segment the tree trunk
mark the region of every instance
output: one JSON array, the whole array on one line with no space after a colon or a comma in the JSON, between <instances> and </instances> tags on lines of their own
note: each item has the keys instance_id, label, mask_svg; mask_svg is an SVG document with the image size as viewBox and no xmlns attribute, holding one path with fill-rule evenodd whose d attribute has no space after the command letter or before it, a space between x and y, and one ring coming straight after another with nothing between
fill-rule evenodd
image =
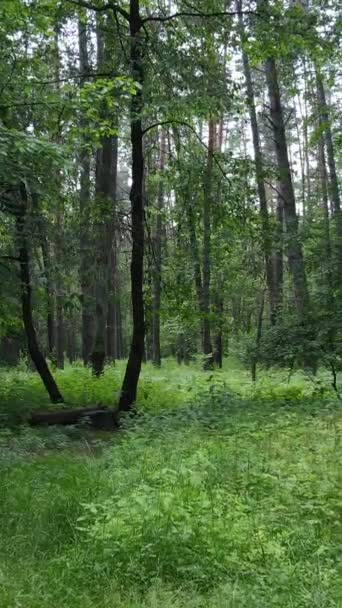
<instances>
[{"instance_id":1,"label":"tree trunk","mask_svg":"<svg viewBox=\"0 0 342 608\"><path fill-rule=\"evenodd\" d=\"M115 361L116 355L116 300L118 296L116 276L116 249L115 236L110 256L109 265L109 276L108 299L107 327L106 350L107 359L111 361Z\"/></svg>"},{"instance_id":2,"label":"tree trunk","mask_svg":"<svg viewBox=\"0 0 342 608\"><path fill-rule=\"evenodd\" d=\"M160 330L160 316L161 294L162 249L162 214L164 203L164 186L163 184L165 163L166 143L165 131L162 128L160 138L159 178L157 205L157 211L154 242L153 273L153 301L152 324L153 337L152 352L152 361L155 366L159 367L161 363Z\"/></svg>"},{"instance_id":3,"label":"tree trunk","mask_svg":"<svg viewBox=\"0 0 342 608\"><path fill-rule=\"evenodd\" d=\"M42 234L41 241L41 246L45 278L46 294L47 316L46 320L47 324L48 352L49 356L55 357L56 341L55 309L54 290L52 283L52 274L50 260L49 244L44 234Z\"/></svg>"},{"instance_id":4,"label":"tree trunk","mask_svg":"<svg viewBox=\"0 0 342 608\"><path fill-rule=\"evenodd\" d=\"M211 262L210 258L211 248L211 217L212 195L212 184L213 162L215 143L216 122L210 118L208 126L208 148L207 165L205 175L203 205L203 271L202 294L203 338L203 342L202 346L204 356L206 357L204 365L206 369L210 367L212 363L212 349L211 338L210 315L210 292L211 270Z\"/></svg>"},{"instance_id":5,"label":"tree trunk","mask_svg":"<svg viewBox=\"0 0 342 608\"><path fill-rule=\"evenodd\" d=\"M119 423L116 411L108 409L94 408L89 408L70 410L66 410L51 412L33 412L28 421L31 426L40 426L61 425L65 426L70 425L82 424L87 423L92 429L112 431L119 427Z\"/></svg>"},{"instance_id":6,"label":"tree trunk","mask_svg":"<svg viewBox=\"0 0 342 608\"><path fill-rule=\"evenodd\" d=\"M257 327L256 341L255 346L255 353L254 353L251 367L251 371L252 381L256 383L257 375L257 370L258 352L260 345L262 334L263 317L265 296L263 291L261 298L259 310L258 314Z\"/></svg>"},{"instance_id":7,"label":"tree trunk","mask_svg":"<svg viewBox=\"0 0 342 608\"><path fill-rule=\"evenodd\" d=\"M266 279L269 296L270 306L270 319L272 326L276 323L281 305L280 295L275 283L275 277L273 272L272 253L272 241L269 222L267 199L264 180L264 174L263 161L260 143L259 130L256 111L253 84L248 55L246 53L243 48L246 37L244 30L243 18L241 10L241 0L236 0L236 5L238 12L239 26L241 43L244 74L246 83L247 97L253 141L255 165L257 188L260 206L260 214L262 230L263 246L265 262Z\"/></svg>"},{"instance_id":8,"label":"tree trunk","mask_svg":"<svg viewBox=\"0 0 342 608\"><path fill-rule=\"evenodd\" d=\"M93 253L91 249L90 204L90 156L89 152L86 148L86 142L84 137L83 144L79 157L80 171L80 195L79 199L80 209L80 274L82 315L82 358L85 366L89 364L94 342L95 327L94 310L93 269ZM78 22L78 29L81 79L80 80L80 87L84 87L85 79L83 75L89 73L88 43L87 45L87 23L84 15ZM81 119L81 130L86 126L83 119Z\"/></svg>"},{"instance_id":9,"label":"tree trunk","mask_svg":"<svg viewBox=\"0 0 342 608\"><path fill-rule=\"evenodd\" d=\"M215 312L217 319L217 327L215 335L215 340L213 356L213 360L216 366L221 370L223 363L223 299L221 291L217 290L215 294L214 302Z\"/></svg>"},{"instance_id":10,"label":"tree trunk","mask_svg":"<svg viewBox=\"0 0 342 608\"><path fill-rule=\"evenodd\" d=\"M283 112L278 82L277 70L274 58L268 58L265 63L265 67L269 98L271 122L275 144L277 159L279 186L279 196L282 198L286 231L287 254L289 262L289 266L294 288L294 298L297 314L300 321L306 321L309 307L309 296L301 242L298 230L298 220L296 212L295 198L289 161Z\"/></svg>"},{"instance_id":11,"label":"tree trunk","mask_svg":"<svg viewBox=\"0 0 342 608\"><path fill-rule=\"evenodd\" d=\"M61 175L58 171L57 178L57 186L58 190L57 197L56 222L55 254L56 262L56 278L55 282L56 286L56 363L58 368L63 369L64 365L65 337L64 314L64 272L65 262L64 231L64 202L61 190ZM59 89L60 69L59 40L59 23L55 28L55 42L56 58L55 73L57 84L57 89Z\"/></svg>"},{"instance_id":12,"label":"tree trunk","mask_svg":"<svg viewBox=\"0 0 342 608\"><path fill-rule=\"evenodd\" d=\"M13 367L17 366L19 364L20 354L20 339L16 336L3 336L0 342L0 363Z\"/></svg>"},{"instance_id":13,"label":"tree trunk","mask_svg":"<svg viewBox=\"0 0 342 608\"><path fill-rule=\"evenodd\" d=\"M283 301L283 287L284 265L283 245L284 235L284 214L282 197L279 194L277 197L276 210L275 212L276 218L275 243L273 249L272 258L273 285L275 302L279 303L280 308Z\"/></svg>"},{"instance_id":14,"label":"tree trunk","mask_svg":"<svg viewBox=\"0 0 342 608\"><path fill-rule=\"evenodd\" d=\"M132 96L130 116L131 126L132 161L132 184L130 193L132 229L131 288L133 315L133 332L128 361L119 400L119 409L123 411L129 411L136 399L137 388L144 350L145 324L144 319L143 280L144 246L144 212L143 183L144 169L142 120L144 75L143 66L143 53L141 37L143 24L140 14L140 0L130 0L130 51L131 75L134 81L138 83L136 94Z\"/></svg>"},{"instance_id":15,"label":"tree trunk","mask_svg":"<svg viewBox=\"0 0 342 608\"><path fill-rule=\"evenodd\" d=\"M121 303L121 298L120 281L119 274L117 274L116 279L116 293L117 295L115 303L115 359L121 359L125 357L124 343L123 336L122 320Z\"/></svg>"},{"instance_id":16,"label":"tree trunk","mask_svg":"<svg viewBox=\"0 0 342 608\"><path fill-rule=\"evenodd\" d=\"M106 135L101 142L101 147L97 150L96 163L95 197L96 211L95 233L96 239L96 272L95 301L95 313L96 325L94 347L91 355L92 367L94 375L99 376L103 374L106 354L106 336L108 308L108 302L110 259L112 248L114 232L114 217L116 190L117 148L117 139ZM97 54L98 68L104 67L107 51L100 22L97 21Z\"/></svg>"},{"instance_id":17,"label":"tree trunk","mask_svg":"<svg viewBox=\"0 0 342 608\"><path fill-rule=\"evenodd\" d=\"M108 242L111 246L108 263L109 265L107 317L107 336L106 355L109 360L115 361L116 355L116 317L117 301L119 297L118 283L117 276L118 272L117 263L117 243L116 234L117 230L116 213L117 185L118 144L118 137L112 137L112 158L111 169L112 191L113 217L111 222L108 225Z\"/></svg>"},{"instance_id":18,"label":"tree trunk","mask_svg":"<svg viewBox=\"0 0 342 608\"><path fill-rule=\"evenodd\" d=\"M317 93L319 105L319 111L321 126L324 132L324 136L327 152L327 159L329 171L329 193L331 200L333 213L336 214L340 213L341 209L341 203L336 168L335 155L332 134L329 119L329 109L327 104L324 86L322 76L319 70L316 67L316 73Z\"/></svg>"},{"instance_id":19,"label":"tree trunk","mask_svg":"<svg viewBox=\"0 0 342 608\"><path fill-rule=\"evenodd\" d=\"M33 320L32 307L32 292L30 276L29 257L29 252L27 238L27 226L26 217L27 195L23 186L22 191L22 202L23 206L22 213L16 218L16 227L18 242L20 270L22 310L24 326L26 334L29 353L49 395L52 403L56 403L63 402L63 398L51 373L44 357L39 347Z\"/></svg>"},{"instance_id":20,"label":"tree trunk","mask_svg":"<svg viewBox=\"0 0 342 608\"><path fill-rule=\"evenodd\" d=\"M317 95L319 107L319 123L323 133L327 154L327 162L329 170L328 190L331 203L336 236L335 241L335 255L337 270L337 281L339 287L342 279L342 216L341 203L336 167L334 146L329 119L329 110L326 97L323 80L320 72L316 67L316 73Z\"/></svg>"}]
</instances>

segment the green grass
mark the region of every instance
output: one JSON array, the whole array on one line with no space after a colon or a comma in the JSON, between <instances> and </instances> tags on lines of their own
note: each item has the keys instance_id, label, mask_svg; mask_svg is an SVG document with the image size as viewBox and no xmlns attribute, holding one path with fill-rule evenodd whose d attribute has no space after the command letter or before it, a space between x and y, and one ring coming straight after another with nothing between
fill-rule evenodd
<instances>
[{"instance_id":1,"label":"green grass","mask_svg":"<svg viewBox=\"0 0 342 608\"><path fill-rule=\"evenodd\" d=\"M5 608L96 608L270 608L336 608L342 606L341 563L342 536L341 455L342 417L339 404L328 394L324 398L299 374L288 385L284 374L263 375L256 389L252 387L245 372L236 366L213 375L203 374L197 366L179 368L169 361L159 372L145 365L138 402L142 413L123 433L96 437L95 448L92 436L76 429L69 431L3 431L0 435L0 522L0 607ZM111 402L123 371L122 365L107 370L104 379L94 381L85 369L71 368L57 375L70 403ZM43 395L34 375L27 375L13 372L3 376L14 401L24 389L27 403L41 408Z\"/></svg>"},{"instance_id":2,"label":"green grass","mask_svg":"<svg viewBox=\"0 0 342 608\"><path fill-rule=\"evenodd\" d=\"M264 400L267 396L272 402L282 397L298 398L327 390L329 393L330 379L323 373L313 382L300 371L290 377L286 371L272 370L261 374L255 387L252 384L249 372L242 367L236 359L229 358L225 361L223 370L204 375L200 363L181 367L173 360L165 360L161 369L157 371L151 364L143 365L138 392L138 404L144 411L159 412L184 406L193 399L194 394L201 391L210 383L226 384L232 390L238 394L250 397L261 392ZM90 369L85 369L80 363L72 366L67 366L65 370L54 370L54 375L66 401L65 407L79 407L99 404L111 407L117 403L119 393L125 368L125 362L120 361L113 365L107 366L104 376L99 379L93 377ZM57 408L50 404L46 391L38 375L33 372L27 372L25 367L7 370L0 368L0 423L14 424L27 417L34 410L40 409Z\"/></svg>"}]
</instances>

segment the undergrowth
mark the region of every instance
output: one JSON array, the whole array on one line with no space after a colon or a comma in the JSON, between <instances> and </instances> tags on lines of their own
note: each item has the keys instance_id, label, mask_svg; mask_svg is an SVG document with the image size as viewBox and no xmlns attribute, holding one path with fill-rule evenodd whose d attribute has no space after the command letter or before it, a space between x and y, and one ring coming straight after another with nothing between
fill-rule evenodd
<instances>
[{"instance_id":1,"label":"undergrowth","mask_svg":"<svg viewBox=\"0 0 342 608\"><path fill-rule=\"evenodd\" d=\"M206 375L196 368L178 370L172 363L156 372L145 367L140 397L140 416L126 421L123 432L92 437L80 429L34 431L25 427L0 433L0 465L1 481L0 504L1 529L0 544L0 605L4 608L42 608L141 608L338 608L342 601L340 557L342 544L341 439L342 418L339 403L330 395L318 396L299 377L289 387L280 381L278 388L264 377L256 389L243 382L241 372ZM120 370L112 368L97 385L107 389ZM70 394L76 396L76 388L68 376L76 375L75 369L65 371L65 389L69 382ZM84 380L82 401L89 394Z\"/></svg>"},{"instance_id":2,"label":"undergrowth","mask_svg":"<svg viewBox=\"0 0 342 608\"><path fill-rule=\"evenodd\" d=\"M201 392L209 385L227 386L237 394L257 399L260 392L263 400L278 401L283 397L292 401L300 399L304 396L332 394L329 383L322 375L314 380L308 378L301 371L289 376L286 371L274 370L262 373L255 386L251 382L249 373L234 359L226 359L223 370L204 374L200 362L187 366L180 366L173 360L165 360L161 369L157 369L151 364L143 365L138 392L138 409L155 413L178 409L191 402L196 394ZM120 361L113 365L106 366L105 373L101 378L94 378L89 368L84 368L81 363L66 366L65 370L54 370L54 374L65 400L64 408L95 406L114 407L118 401L119 393L125 368L125 361ZM29 372L24 368L0 369L0 425L12 426L26 420L33 410L57 409L50 403L45 389L37 373Z\"/></svg>"}]
</instances>

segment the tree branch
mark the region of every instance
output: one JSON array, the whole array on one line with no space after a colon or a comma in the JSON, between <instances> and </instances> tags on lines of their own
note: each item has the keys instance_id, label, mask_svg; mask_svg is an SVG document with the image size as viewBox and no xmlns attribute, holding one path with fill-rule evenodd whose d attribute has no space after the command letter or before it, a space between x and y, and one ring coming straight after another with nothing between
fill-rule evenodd
<instances>
[{"instance_id":1,"label":"tree branch","mask_svg":"<svg viewBox=\"0 0 342 608\"><path fill-rule=\"evenodd\" d=\"M173 14L166 16L150 16L143 19L142 20L143 23L150 22L166 22L175 19L179 17L200 18L211 18L227 16L234 16L240 13L237 11L221 11L210 13L196 12L184 11L180 11ZM243 14L258 16L258 13L254 11L244 11Z\"/></svg>"},{"instance_id":2,"label":"tree branch","mask_svg":"<svg viewBox=\"0 0 342 608\"><path fill-rule=\"evenodd\" d=\"M9 260L18 262L20 261L18 257L6 255L1 255L0 258L1 259Z\"/></svg>"},{"instance_id":3,"label":"tree branch","mask_svg":"<svg viewBox=\"0 0 342 608\"><path fill-rule=\"evenodd\" d=\"M169 124L173 124L183 126L187 128L192 132L203 147L207 150L209 150L208 146L201 138L198 134L193 126L186 122L174 119L163 121L150 125L143 130L143 136L151 130L159 126L163 126ZM231 182L227 175L225 171L214 154L213 159L223 176L228 182L231 186Z\"/></svg>"},{"instance_id":4,"label":"tree branch","mask_svg":"<svg viewBox=\"0 0 342 608\"><path fill-rule=\"evenodd\" d=\"M69 3L79 7L84 8L98 12L103 12L108 10L112 10L116 13L118 13L122 16L129 22L130 17L129 13L124 9L119 6L116 2L110 2L105 5L101 6L97 6L91 3L84 0L65 0Z\"/></svg>"}]
</instances>

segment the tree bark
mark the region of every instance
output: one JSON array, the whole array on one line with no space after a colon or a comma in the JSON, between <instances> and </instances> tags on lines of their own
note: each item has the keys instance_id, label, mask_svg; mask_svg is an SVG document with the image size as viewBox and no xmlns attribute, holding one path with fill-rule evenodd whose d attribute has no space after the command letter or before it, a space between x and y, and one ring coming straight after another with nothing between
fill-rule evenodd
<instances>
[{"instance_id":1,"label":"tree bark","mask_svg":"<svg viewBox=\"0 0 342 608\"><path fill-rule=\"evenodd\" d=\"M215 145L216 121L210 118L208 126L208 148L207 163L204 182L203 213L203 270L202 293L203 339L203 353L206 358L204 364L204 368L209 368L212 363L212 358L208 359L212 354L210 318L210 293L211 271L211 262L210 258L211 250L211 217L212 195L212 184L213 162Z\"/></svg>"},{"instance_id":2,"label":"tree bark","mask_svg":"<svg viewBox=\"0 0 342 608\"><path fill-rule=\"evenodd\" d=\"M251 367L251 371L252 381L256 383L257 375L257 370L258 352L260 345L262 334L263 317L265 296L264 291L261 296L260 305L258 314L257 325L256 341L255 346L255 353L254 353Z\"/></svg>"},{"instance_id":3,"label":"tree bark","mask_svg":"<svg viewBox=\"0 0 342 608\"><path fill-rule=\"evenodd\" d=\"M116 355L116 344L117 340L116 335L117 327L116 318L117 302L120 296L118 288L117 239L116 205L117 195L117 176L118 154L118 137L112 137L112 151L111 174L111 192L108 193L112 198L112 220L108 224L108 242L110 246L110 250L108 262L109 266L108 293L107 316L107 340L106 355L109 360L115 361Z\"/></svg>"},{"instance_id":4,"label":"tree bark","mask_svg":"<svg viewBox=\"0 0 342 608\"><path fill-rule=\"evenodd\" d=\"M26 334L29 353L48 393L52 403L58 403L64 401L56 383L49 369L45 359L40 349L37 338L33 320L32 307L32 292L30 276L30 268L29 249L27 239L27 225L26 218L27 196L26 190L22 186L22 210L16 219L16 228L18 243L20 271L21 293L23 320Z\"/></svg>"},{"instance_id":5,"label":"tree bark","mask_svg":"<svg viewBox=\"0 0 342 608\"><path fill-rule=\"evenodd\" d=\"M57 196L56 223L55 253L56 259L56 278L55 282L56 286L56 363L58 368L63 369L64 365L65 337L64 312L64 301L65 297L64 290L64 268L65 264L64 231L64 202L61 190L61 176L58 172L57 179L57 187L58 191ZM57 83L59 83L60 76L59 34L60 28L58 22L55 28L55 43L56 57L55 74ZM59 84L57 84L57 89L59 89Z\"/></svg>"},{"instance_id":6,"label":"tree bark","mask_svg":"<svg viewBox=\"0 0 342 608\"><path fill-rule=\"evenodd\" d=\"M114 362L117 355L116 340L116 308L117 310L116 302L118 295L116 276L116 251L115 234L110 255L109 266L109 276L108 299L107 327L106 350L107 359Z\"/></svg>"},{"instance_id":7,"label":"tree bark","mask_svg":"<svg viewBox=\"0 0 342 608\"><path fill-rule=\"evenodd\" d=\"M332 208L333 219L335 226L335 256L337 272L336 274L337 278L338 286L340 286L342 275L342 215L340 194L336 168L335 155L333 140L329 119L329 108L326 99L325 89L321 72L316 67L316 74L317 94L319 109L319 124L322 131L327 153L326 155L329 171L328 190Z\"/></svg>"},{"instance_id":8,"label":"tree bark","mask_svg":"<svg viewBox=\"0 0 342 608\"><path fill-rule=\"evenodd\" d=\"M157 211L154 242L153 273L153 300L152 323L152 330L153 334L152 341L152 361L155 366L160 367L161 363L160 328L161 283L162 261L162 214L164 203L164 186L163 184L165 163L166 147L166 138L164 129L162 128L160 138L159 178L157 202Z\"/></svg>"},{"instance_id":9,"label":"tree bark","mask_svg":"<svg viewBox=\"0 0 342 608\"><path fill-rule=\"evenodd\" d=\"M336 167L334 146L329 119L329 110L326 97L322 75L316 67L316 73L317 93L319 105L320 124L323 130L327 153L327 159L329 171L329 193L332 204L332 209L334 214L339 214L341 210L341 202L338 183Z\"/></svg>"},{"instance_id":10,"label":"tree bark","mask_svg":"<svg viewBox=\"0 0 342 608\"><path fill-rule=\"evenodd\" d=\"M287 253L289 262L289 266L294 288L294 298L297 314L300 321L306 321L309 304L309 296L302 247L299 234L294 191L289 161L283 111L279 88L276 64L274 58L268 58L265 63L265 70L268 89L270 109L270 116L276 150L279 184L279 195L282 199L283 205L286 234Z\"/></svg>"},{"instance_id":11,"label":"tree bark","mask_svg":"<svg viewBox=\"0 0 342 608\"><path fill-rule=\"evenodd\" d=\"M95 326L94 311L93 268L93 255L91 249L90 202L90 154L86 147L86 138L83 137L82 145L79 157L80 171L80 195L79 199L80 211L80 234L79 238L80 248L80 275L81 295L82 317L82 358L85 366L89 364L94 342ZM80 57L80 69L81 75L89 72L88 44L87 39L87 22L84 15L79 19L78 24L79 51ZM81 76L80 83L80 87L84 87L85 78ZM86 126L82 118L80 122L81 130Z\"/></svg>"},{"instance_id":12,"label":"tree bark","mask_svg":"<svg viewBox=\"0 0 342 608\"><path fill-rule=\"evenodd\" d=\"M41 246L44 270L45 275L46 295L47 317L46 321L47 325L48 351L49 356L55 357L56 341L55 309L54 294L54 288L52 282L52 273L50 259L49 245L45 235L42 233L41 240Z\"/></svg>"},{"instance_id":13,"label":"tree bark","mask_svg":"<svg viewBox=\"0 0 342 608\"><path fill-rule=\"evenodd\" d=\"M131 288L133 315L133 332L128 361L119 400L119 410L124 411L130 411L136 399L138 381L140 373L144 350L145 325L144 318L143 281L144 246L144 209L143 186L144 167L143 146L143 134L142 121L144 76L142 40L143 24L140 14L140 0L130 0L130 15L129 19L130 31L130 52L131 74L134 81L138 83L137 94L132 96L130 113L131 129L132 161L132 184L130 193L132 230Z\"/></svg>"},{"instance_id":14,"label":"tree bark","mask_svg":"<svg viewBox=\"0 0 342 608\"><path fill-rule=\"evenodd\" d=\"M264 180L264 171L256 109L253 84L248 55L243 49L246 36L244 30L243 18L241 10L241 0L236 0L236 5L238 12L239 25L242 53L243 66L246 85L247 97L253 141L255 165L257 188L260 206L260 215L262 231L263 245L265 263L266 281L269 295L270 307L270 319L271 325L275 325L280 310L281 304L280 293L276 286L272 260L272 241L269 222L267 199Z\"/></svg>"},{"instance_id":15,"label":"tree bark","mask_svg":"<svg viewBox=\"0 0 342 608\"><path fill-rule=\"evenodd\" d=\"M93 407L94 408L88 408L71 410L67 410L51 412L33 412L28 421L31 426L40 426L61 425L65 426L78 424L87 422L93 429L113 431L118 428L119 424L116 412L112 410Z\"/></svg>"},{"instance_id":16,"label":"tree bark","mask_svg":"<svg viewBox=\"0 0 342 608\"><path fill-rule=\"evenodd\" d=\"M112 249L114 232L114 218L116 191L117 147L117 139L107 135L102 139L100 148L97 150L96 161L95 197L96 211L95 233L96 237L96 275L95 298L95 313L96 325L94 347L91 355L92 367L94 375L99 376L103 374L106 354L106 338L108 307L110 259ZM97 21L97 54L98 68L105 66L107 50L104 39L101 23Z\"/></svg>"}]
</instances>

